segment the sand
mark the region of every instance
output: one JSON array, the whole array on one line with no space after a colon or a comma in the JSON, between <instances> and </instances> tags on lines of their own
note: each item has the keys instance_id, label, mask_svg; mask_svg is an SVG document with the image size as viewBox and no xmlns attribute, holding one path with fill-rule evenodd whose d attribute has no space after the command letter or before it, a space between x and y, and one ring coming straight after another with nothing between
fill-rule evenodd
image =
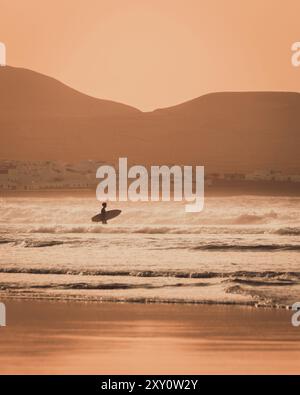
<instances>
[{"instance_id":1,"label":"sand","mask_svg":"<svg viewBox=\"0 0 300 395\"><path fill-rule=\"evenodd\" d=\"M252 373L300 373L300 329L291 325L292 312L284 310L260 309L250 307L159 304L138 304L65 302L10 300L1 300L6 304L7 314L7 327L0 327L0 374L15 374L159 374Z\"/></svg>"}]
</instances>

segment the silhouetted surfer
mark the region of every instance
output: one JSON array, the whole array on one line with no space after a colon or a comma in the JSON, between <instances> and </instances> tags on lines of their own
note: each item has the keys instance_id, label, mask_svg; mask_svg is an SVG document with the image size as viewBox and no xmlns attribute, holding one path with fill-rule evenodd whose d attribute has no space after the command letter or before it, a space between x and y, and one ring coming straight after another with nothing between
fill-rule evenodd
<instances>
[{"instance_id":1,"label":"silhouetted surfer","mask_svg":"<svg viewBox=\"0 0 300 395\"><path fill-rule=\"evenodd\" d=\"M101 214L103 217L102 222L103 224L107 224L106 217L106 211L107 203L105 202L103 203L102 204Z\"/></svg>"},{"instance_id":2,"label":"silhouetted surfer","mask_svg":"<svg viewBox=\"0 0 300 395\"><path fill-rule=\"evenodd\" d=\"M107 204L108 203L104 202L102 204L101 212L91 218L92 222L100 222L103 224L107 224L108 222L108 220L110 220L120 215L121 211L120 209L107 210Z\"/></svg>"}]
</instances>

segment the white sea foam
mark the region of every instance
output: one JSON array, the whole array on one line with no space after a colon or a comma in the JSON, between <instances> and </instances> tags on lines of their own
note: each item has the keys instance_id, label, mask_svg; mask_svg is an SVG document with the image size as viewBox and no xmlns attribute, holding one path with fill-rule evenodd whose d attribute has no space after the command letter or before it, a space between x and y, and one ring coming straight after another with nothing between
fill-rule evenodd
<instances>
[{"instance_id":1,"label":"white sea foam","mask_svg":"<svg viewBox=\"0 0 300 395\"><path fill-rule=\"evenodd\" d=\"M74 298L93 300L135 301L185 303L219 303L282 306L290 305L300 293L300 199L296 198L249 197L211 198L206 199L205 210L198 214L185 213L179 203L125 203L112 207L122 209L122 214L107 225L91 223L90 218L100 210L95 198L9 198L0 200L0 294L15 297L45 297L65 299Z\"/></svg>"}]
</instances>

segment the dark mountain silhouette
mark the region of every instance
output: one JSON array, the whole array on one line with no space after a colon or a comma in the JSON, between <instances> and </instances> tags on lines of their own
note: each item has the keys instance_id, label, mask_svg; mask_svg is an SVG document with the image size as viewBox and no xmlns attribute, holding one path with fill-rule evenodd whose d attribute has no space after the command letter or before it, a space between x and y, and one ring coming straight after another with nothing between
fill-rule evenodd
<instances>
[{"instance_id":1,"label":"dark mountain silhouette","mask_svg":"<svg viewBox=\"0 0 300 395\"><path fill-rule=\"evenodd\" d=\"M81 93L48 76L22 68L2 67L0 70L1 103L0 112L1 118L5 115L23 117L33 116L38 118L45 117L51 118L66 117L103 117L128 115L137 113L140 111L130 106L106 100L98 99Z\"/></svg>"},{"instance_id":2,"label":"dark mountain silhouette","mask_svg":"<svg viewBox=\"0 0 300 395\"><path fill-rule=\"evenodd\" d=\"M0 70L0 132L1 138L0 159L57 159L68 160L95 159L113 162L120 156L127 156L131 163L151 164L164 163L194 164L205 165L209 171L249 171L257 169L280 169L284 171L300 170L299 152L300 144L300 129L298 119L300 112L300 93L276 92L212 93L176 106L144 113L132 107L110 101L93 98L78 92L52 78L28 70L2 66Z\"/></svg>"}]
</instances>

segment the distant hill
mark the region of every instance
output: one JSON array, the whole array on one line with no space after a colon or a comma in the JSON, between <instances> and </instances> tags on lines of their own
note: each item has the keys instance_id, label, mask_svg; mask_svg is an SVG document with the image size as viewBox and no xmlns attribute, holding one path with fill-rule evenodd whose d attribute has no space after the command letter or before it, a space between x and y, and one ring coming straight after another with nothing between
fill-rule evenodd
<instances>
[{"instance_id":1,"label":"distant hill","mask_svg":"<svg viewBox=\"0 0 300 395\"><path fill-rule=\"evenodd\" d=\"M98 99L81 93L48 76L25 69L9 67L0 68L0 117L7 115L11 116L24 117L32 116L37 118L46 117L50 118L67 117L96 117L121 116L139 113L139 110L129 106L111 101Z\"/></svg>"},{"instance_id":2,"label":"distant hill","mask_svg":"<svg viewBox=\"0 0 300 395\"><path fill-rule=\"evenodd\" d=\"M0 159L59 159L66 160L97 159L113 162L120 156L127 156L130 162L151 164L164 163L204 164L209 171L249 171L257 169L280 169L286 171L300 171L299 151L300 147L300 128L298 119L300 112L300 93L274 92L214 93L203 96L176 106L144 113L132 107L110 101L97 99L83 94L49 77L28 70L3 66L0 70Z\"/></svg>"}]
</instances>

